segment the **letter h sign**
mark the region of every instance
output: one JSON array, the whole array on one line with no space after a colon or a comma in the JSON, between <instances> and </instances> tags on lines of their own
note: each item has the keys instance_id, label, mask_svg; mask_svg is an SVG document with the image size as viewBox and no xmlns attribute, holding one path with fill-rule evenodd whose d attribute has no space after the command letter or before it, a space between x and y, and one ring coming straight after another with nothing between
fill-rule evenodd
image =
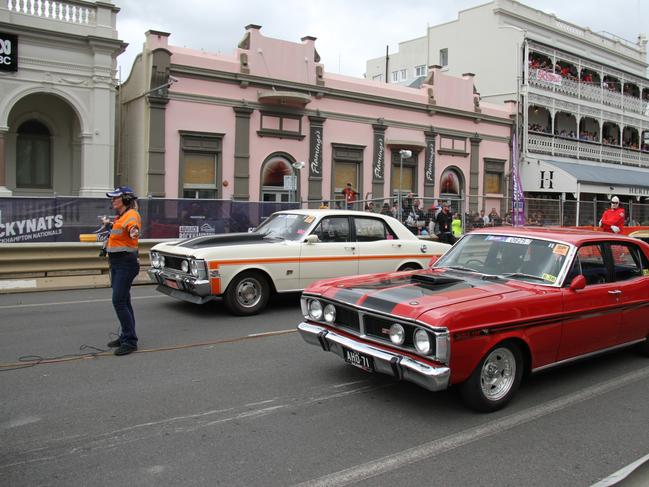
<instances>
[{"instance_id":1,"label":"letter h sign","mask_svg":"<svg viewBox=\"0 0 649 487\"><path fill-rule=\"evenodd\" d=\"M553 189L553 175L554 171L540 171L540 189Z\"/></svg>"}]
</instances>

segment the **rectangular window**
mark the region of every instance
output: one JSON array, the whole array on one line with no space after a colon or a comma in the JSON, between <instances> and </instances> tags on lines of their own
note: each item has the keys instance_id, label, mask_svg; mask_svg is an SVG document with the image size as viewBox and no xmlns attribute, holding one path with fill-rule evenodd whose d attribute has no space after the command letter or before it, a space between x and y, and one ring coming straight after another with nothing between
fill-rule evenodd
<instances>
[{"instance_id":1,"label":"rectangular window","mask_svg":"<svg viewBox=\"0 0 649 487\"><path fill-rule=\"evenodd\" d=\"M305 136L301 133L302 123L302 117L298 115L291 115L265 112L261 112L260 123L260 130L256 133L261 137L267 137L288 138L302 140Z\"/></svg>"},{"instance_id":2,"label":"rectangular window","mask_svg":"<svg viewBox=\"0 0 649 487\"><path fill-rule=\"evenodd\" d=\"M455 151L462 152L466 152L466 138L462 137L444 136L440 136L440 150Z\"/></svg>"},{"instance_id":3,"label":"rectangular window","mask_svg":"<svg viewBox=\"0 0 649 487\"><path fill-rule=\"evenodd\" d=\"M447 67L448 65L448 48L443 48L445 49L440 49L439 54L439 64L443 67Z\"/></svg>"},{"instance_id":4,"label":"rectangular window","mask_svg":"<svg viewBox=\"0 0 649 487\"><path fill-rule=\"evenodd\" d=\"M399 72L397 71L393 71L392 74L392 81L394 82L398 82L399 80L398 75L399 77Z\"/></svg>"},{"instance_id":5,"label":"rectangular window","mask_svg":"<svg viewBox=\"0 0 649 487\"><path fill-rule=\"evenodd\" d=\"M484 192L494 194L503 194L504 182L504 171L505 161L497 159L489 159L485 158L484 163Z\"/></svg>"},{"instance_id":6,"label":"rectangular window","mask_svg":"<svg viewBox=\"0 0 649 487\"><path fill-rule=\"evenodd\" d=\"M400 69L400 79L402 80L406 80L407 78L407 71L406 69L402 69L401 71Z\"/></svg>"},{"instance_id":7,"label":"rectangular window","mask_svg":"<svg viewBox=\"0 0 649 487\"><path fill-rule=\"evenodd\" d=\"M485 183L484 181L485 189L485 193L491 193L502 194L501 181L501 174L497 173L487 172L485 175Z\"/></svg>"},{"instance_id":8,"label":"rectangular window","mask_svg":"<svg viewBox=\"0 0 649 487\"><path fill-rule=\"evenodd\" d=\"M221 149L221 136L210 134L191 133L181 133L181 162L179 179L180 183L180 193L184 198L213 199L219 197L219 188Z\"/></svg>"},{"instance_id":9,"label":"rectangular window","mask_svg":"<svg viewBox=\"0 0 649 487\"><path fill-rule=\"evenodd\" d=\"M350 182L352 186L352 190L356 192L355 201L362 201L362 180L361 175L363 160L363 146L333 143L332 146L333 152L332 157L333 161L332 170L332 199L336 201L336 207L344 208L344 203L345 196L342 192ZM361 203L355 203L351 206L355 209Z\"/></svg>"},{"instance_id":10,"label":"rectangular window","mask_svg":"<svg viewBox=\"0 0 649 487\"><path fill-rule=\"evenodd\" d=\"M415 77L424 76L426 75L426 66L424 65L420 65L415 67Z\"/></svg>"}]
</instances>

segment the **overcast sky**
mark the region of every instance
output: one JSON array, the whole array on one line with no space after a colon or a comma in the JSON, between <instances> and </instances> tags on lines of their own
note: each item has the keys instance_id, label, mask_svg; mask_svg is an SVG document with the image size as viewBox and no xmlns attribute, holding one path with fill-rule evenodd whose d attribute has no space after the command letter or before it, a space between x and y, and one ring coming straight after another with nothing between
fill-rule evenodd
<instances>
[{"instance_id":1,"label":"overcast sky","mask_svg":"<svg viewBox=\"0 0 649 487\"><path fill-rule=\"evenodd\" d=\"M327 71L360 77L364 74L366 60L384 55L386 46L390 45L390 52L397 52L399 42L426 35L426 25L434 25L456 19L459 10L488 2L477 0L236 0L112 0L121 10L116 18L119 38L129 44L127 51L118 58L122 80L126 80L135 56L141 51L145 32L150 29L170 32L170 44L214 53L231 54L243 36L246 24L262 25L262 34L294 42L307 35L317 37L316 46ZM649 33L649 0L524 0L524 4L556 15L561 19L586 27L595 32L607 31L635 43L639 32Z\"/></svg>"}]
</instances>

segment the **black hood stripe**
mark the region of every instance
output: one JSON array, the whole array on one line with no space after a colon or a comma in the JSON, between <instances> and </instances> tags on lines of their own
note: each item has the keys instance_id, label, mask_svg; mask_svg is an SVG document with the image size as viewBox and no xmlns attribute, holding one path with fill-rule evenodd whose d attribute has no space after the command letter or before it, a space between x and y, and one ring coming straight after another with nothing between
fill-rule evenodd
<instances>
[{"instance_id":1,"label":"black hood stripe","mask_svg":"<svg viewBox=\"0 0 649 487\"><path fill-rule=\"evenodd\" d=\"M352 305L360 305L367 309L390 314L398 304L424 299L430 296L447 292L459 291L467 288L486 287L493 284L479 279L475 280L465 280L440 274L436 275L422 275L416 274L377 281L360 285L337 289L335 293L334 298L342 303Z\"/></svg>"},{"instance_id":2,"label":"black hood stripe","mask_svg":"<svg viewBox=\"0 0 649 487\"><path fill-rule=\"evenodd\" d=\"M272 240L264 240L264 235L256 233L235 233L231 234L226 234L203 236L184 240L176 244L177 246L187 248L198 248L211 247L241 245L265 243L272 243Z\"/></svg>"}]
</instances>

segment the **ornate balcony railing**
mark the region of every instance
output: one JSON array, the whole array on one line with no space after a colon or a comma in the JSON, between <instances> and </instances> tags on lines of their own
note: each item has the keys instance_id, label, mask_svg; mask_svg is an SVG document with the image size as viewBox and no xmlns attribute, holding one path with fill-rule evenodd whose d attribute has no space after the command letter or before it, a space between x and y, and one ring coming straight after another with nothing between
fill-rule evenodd
<instances>
[{"instance_id":1,"label":"ornate balcony railing","mask_svg":"<svg viewBox=\"0 0 649 487\"><path fill-rule=\"evenodd\" d=\"M619 92L613 91L601 85L579 82L567 78L563 78L559 75L552 73L545 72L539 73L540 70L532 69L530 71L529 82L530 86L537 87L547 91L556 93L579 99L587 100L593 102L604 104L608 106L640 114L649 114L649 101L637 97L629 96Z\"/></svg>"},{"instance_id":2,"label":"ornate balcony railing","mask_svg":"<svg viewBox=\"0 0 649 487\"><path fill-rule=\"evenodd\" d=\"M1 0L6 2L6 7L9 11L21 14L53 20L83 25L95 25L96 21L96 9L88 5L88 2L76 2L73 0L62 1L54 0Z\"/></svg>"},{"instance_id":3,"label":"ornate balcony railing","mask_svg":"<svg viewBox=\"0 0 649 487\"><path fill-rule=\"evenodd\" d=\"M649 152L640 151L621 147L604 145L592 142L578 140L537 133L528 133L527 144L527 148L528 152L564 157L575 159L596 161L649 168Z\"/></svg>"}]
</instances>

